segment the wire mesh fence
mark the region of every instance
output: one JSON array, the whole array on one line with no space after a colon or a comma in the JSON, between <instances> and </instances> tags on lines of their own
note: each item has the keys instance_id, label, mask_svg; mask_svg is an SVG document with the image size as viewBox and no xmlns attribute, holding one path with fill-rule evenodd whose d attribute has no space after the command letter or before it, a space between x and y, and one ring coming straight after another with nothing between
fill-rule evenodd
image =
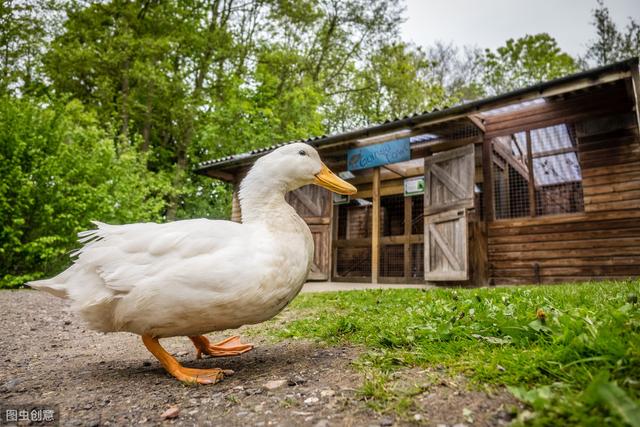
<instances>
[{"instance_id":1,"label":"wire mesh fence","mask_svg":"<svg viewBox=\"0 0 640 427\"><path fill-rule=\"evenodd\" d=\"M580 212L584 211L582 175L577 155L577 144L573 125L562 124L500 137L492 138L492 170L494 197L494 211L495 219L504 219L533 216L552 215Z\"/></svg>"}]
</instances>

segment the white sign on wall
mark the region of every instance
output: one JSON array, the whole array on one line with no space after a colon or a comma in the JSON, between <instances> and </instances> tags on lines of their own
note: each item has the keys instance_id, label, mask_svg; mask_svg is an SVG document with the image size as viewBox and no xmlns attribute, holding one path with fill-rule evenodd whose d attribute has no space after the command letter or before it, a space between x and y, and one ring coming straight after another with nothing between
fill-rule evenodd
<instances>
[{"instance_id":1,"label":"white sign on wall","mask_svg":"<svg viewBox=\"0 0 640 427\"><path fill-rule=\"evenodd\" d=\"M425 183L423 175L416 177L408 178L404 180L404 196L407 197L419 195L424 194L424 189Z\"/></svg>"}]
</instances>

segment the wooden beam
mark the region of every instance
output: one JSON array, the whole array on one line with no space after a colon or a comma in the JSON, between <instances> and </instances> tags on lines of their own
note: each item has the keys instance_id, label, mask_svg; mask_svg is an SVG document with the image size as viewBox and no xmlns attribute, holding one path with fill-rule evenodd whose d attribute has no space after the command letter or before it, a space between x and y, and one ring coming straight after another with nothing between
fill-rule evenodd
<instances>
[{"instance_id":1,"label":"wooden beam","mask_svg":"<svg viewBox=\"0 0 640 427\"><path fill-rule=\"evenodd\" d=\"M569 153L577 152L579 150L575 147L565 147L563 148L562 148L540 152L535 153L531 156L533 159L552 156Z\"/></svg>"},{"instance_id":2,"label":"wooden beam","mask_svg":"<svg viewBox=\"0 0 640 427\"><path fill-rule=\"evenodd\" d=\"M483 194L484 198L483 203L485 221L493 221L494 217L494 207L493 194L494 190L493 185L493 163L492 144L491 139L486 138L483 142L482 166L483 174Z\"/></svg>"},{"instance_id":3,"label":"wooden beam","mask_svg":"<svg viewBox=\"0 0 640 427\"><path fill-rule=\"evenodd\" d=\"M470 115L466 117L479 129L484 133L486 132L486 130L483 122L481 118L477 116L473 115Z\"/></svg>"},{"instance_id":4,"label":"wooden beam","mask_svg":"<svg viewBox=\"0 0 640 427\"><path fill-rule=\"evenodd\" d=\"M212 178L220 179L221 180L232 183L236 181L236 175L235 175L231 173L218 170L208 169L210 170L206 170L206 175Z\"/></svg>"},{"instance_id":5,"label":"wooden beam","mask_svg":"<svg viewBox=\"0 0 640 427\"><path fill-rule=\"evenodd\" d=\"M527 181L529 181L529 174L524 165L519 162L513 155L513 154L500 144L492 144L493 148L512 168Z\"/></svg>"},{"instance_id":6,"label":"wooden beam","mask_svg":"<svg viewBox=\"0 0 640 427\"><path fill-rule=\"evenodd\" d=\"M373 168L373 180L372 197L373 209L372 213L371 248L371 260L372 264L371 269L371 280L373 284L378 284L379 268L380 233L380 206L381 202L380 197L380 167Z\"/></svg>"},{"instance_id":7,"label":"wooden beam","mask_svg":"<svg viewBox=\"0 0 640 427\"><path fill-rule=\"evenodd\" d=\"M527 161L529 177L528 188L529 193L530 213L531 218L536 216L536 206L535 185L533 164L532 145L531 131L526 131L527 155Z\"/></svg>"},{"instance_id":8,"label":"wooden beam","mask_svg":"<svg viewBox=\"0 0 640 427\"><path fill-rule=\"evenodd\" d=\"M404 278L411 278L411 266L412 256L411 245L409 242L412 230L412 197L404 197L404 235L405 239L404 250Z\"/></svg>"},{"instance_id":9,"label":"wooden beam","mask_svg":"<svg viewBox=\"0 0 640 427\"><path fill-rule=\"evenodd\" d=\"M631 76L632 84L634 95L634 101L636 117L637 125L640 130L640 71L637 66L631 69Z\"/></svg>"},{"instance_id":10,"label":"wooden beam","mask_svg":"<svg viewBox=\"0 0 640 427\"><path fill-rule=\"evenodd\" d=\"M406 177L405 173L402 173L397 170L401 167L398 166L384 165L383 168L399 176L399 177L406 178Z\"/></svg>"}]
</instances>

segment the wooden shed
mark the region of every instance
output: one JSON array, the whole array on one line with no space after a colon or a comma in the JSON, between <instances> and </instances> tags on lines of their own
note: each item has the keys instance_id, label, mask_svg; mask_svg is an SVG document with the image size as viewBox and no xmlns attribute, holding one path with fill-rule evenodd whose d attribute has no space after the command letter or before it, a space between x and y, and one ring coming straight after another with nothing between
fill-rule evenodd
<instances>
[{"instance_id":1,"label":"wooden shed","mask_svg":"<svg viewBox=\"0 0 640 427\"><path fill-rule=\"evenodd\" d=\"M331 169L356 186L359 192L350 198L338 197L319 187L309 186L288 194L288 200L308 223L315 240L316 250L311 280L398 283L432 283L472 285L545 283L612 278L640 277L640 148L638 95L640 88L637 57L633 59L447 109L422 113L345 133L308 139ZM253 161L280 145L205 162L199 165L196 172L233 183L236 188ZM240 205L234 195L232 220L241 221Z\"/></svg>"}]
</instances>

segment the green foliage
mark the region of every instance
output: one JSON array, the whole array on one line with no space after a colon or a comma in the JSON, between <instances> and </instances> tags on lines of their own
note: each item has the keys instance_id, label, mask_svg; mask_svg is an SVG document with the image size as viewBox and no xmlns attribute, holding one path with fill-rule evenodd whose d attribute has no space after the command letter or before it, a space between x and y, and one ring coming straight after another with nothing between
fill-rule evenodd
<instances>
[{"instance_id":1,"label":"green foliage","mask_svg":"<svg viewBox=\"0 0 640 427\"><path fill-rule=\"evenodd\" d=\"M25 281L56 272L69 263L68 252L76 246L75 233L91 226L90 221L96 219L113 223L159 220L165 207L163 198L168 188L161 175L152 175L147 171L145 159L131 147L122 146L120 153L116 153L113 140L100 126L94 115L85 111L78 101L51 105L33 100L4 97L0 103L0 206L2 222L0 232L0 287L20 286Z\"/></svg>"},{"instance_id":2,"label":"green foliage","mask_svg":"<svg viewBox=\"0 0 640 427\"><path fill-rule=\"evenodd\" d=\"M556 40L546 33L527 35L516 40L509 39L504 46L497 48L495 52L489 49L485 51L483 62L484 72L483 81L488 91L497 94L560 77L575 72L578 68L574 59L558 47Z\"/></svg>"},{"instance_id":3,"label":"green foliage","mask_svg":"<svg viewBox=\"0 0 640 427\"><path fill-rule=\"evenodd\" d=\"M446 366L453 372L463 372L477 383L507 386L517 398L530 405L535 412L535 418L520 421L528 425L600 425L605 418L611 425L636 424L640 394L640 305L628 301L630 292L638 294L640 282L592 283L547 287L458 290L441 289L428 291L408 290L362 291L304 295L294 301L293 310L303 310L304 316L270 332L283 338L313 338L329 343L349 343L366 346L367 351L359 364L367 372L373 372L363 391L382 407L387 400L398 401L388 396L388 373L401 366Z\"/></svg>"}]
</instances>

